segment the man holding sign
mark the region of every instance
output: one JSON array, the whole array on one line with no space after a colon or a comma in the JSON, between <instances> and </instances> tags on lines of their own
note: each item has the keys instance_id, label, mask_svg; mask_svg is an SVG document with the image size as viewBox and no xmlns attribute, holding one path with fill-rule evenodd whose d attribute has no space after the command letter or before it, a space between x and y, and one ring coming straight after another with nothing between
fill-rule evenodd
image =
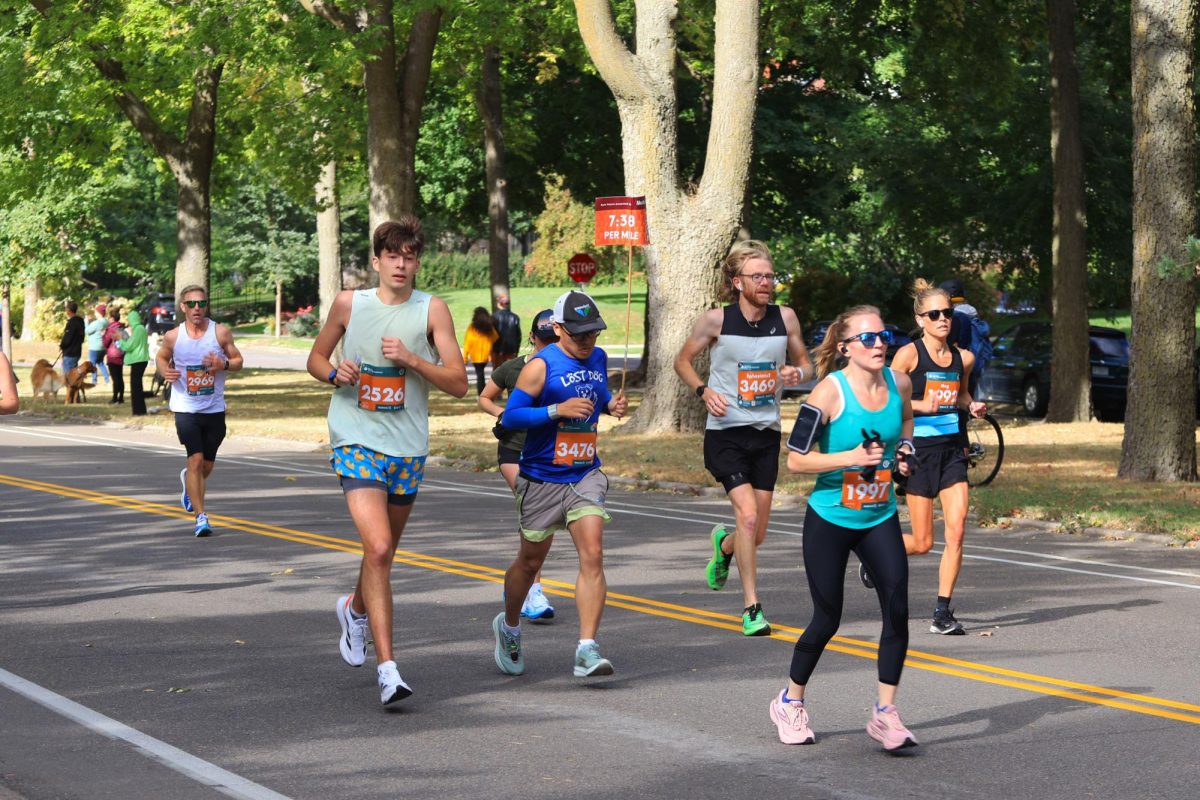
<instances>
[{"instance_id":1,"label":"man holding sign","mask_svg":"<svg viewBox=\"0 0 1200 800\"><path fill-rule=\"evenodd\" d=\"M374 233L372 266L379 275L379 288L339 292L309 354L307 369L312 376L335 387L328 414L332 464L363 545L363 556L355 592L338 598L334 607L341 627L340 651L345 662L356 667L365 663L367 630L374 640L381 702L386 705L413 693L400 676L393 654L393 604L390 575L394 554L416 498L428 452L428 397L430 385L460 399L469 388L449 309L443 300L413 288L424 243L421 222L409 214L397 220L381 224ZM336 368L329 359L340 341L345 356Z\"/></svg>"},{"instance_id":2,"label":"man holding sign","mask_svg":"<svg viewBox=\"0 0 1200 800\"><path fill-rule=\"evenodd\" d=\"M736 527L731 532L721 523L710 532L713 552L706 571L709 587L717 591L725 586L731 561L736 557L744 597L743 634L749 636L770 635L770 625L764 618L756 584L756 551L765 538L778 470L781 432L779 403L783 385L798 385L813 372L795 312L790 308L773 304L775 280L770 252L764 244L754 241L736 242L723 263L722 293L734 303L704 312L674 362L676 372L707 406L708 414L704 445L705 467L725 488L734 510ZM706 347L710 349L711 363L708 384L702 380L692 363Z\"/></svg>"},{"instance_id":3,"label":"man holding sign","mask_svg":"<svg viewBox=\"0 0 1200 800\"><path fill-rule=\"evenodd\" d=\"M226 372L241 370L244 359L235 345L230 329L209 319L207 291L203 286L191 285L180 291L180 307L184 312L184 323L164 334L156 354L156 366L163 379L173 384L169 404L174 417L177 434L187 453L187 466L179 473L182 485L181 504L185 511L195 514L194 536L208 536L212 530L205 509L206 481L214 469L217 451L226 434L224 390Z\"/></svg>"},{"instance_id":4,"label":"man holding sign","mask_svg":"<svg viewBox=\"0 0 1200 800\"><path fill-rule=\"evenodd\" d=\"M603 570L602 537L604 524L611 519L604 507L609 479L601 472L597 449L597 420L602 411L622 418L628 405L624 393L613 395L608 388L606 353L595 345L600 332L607 328L594 301L585 293L574 291L560 295L553 309L553 329L559 340L534 353L521 371L502 416L502 425L509 430L527 430L514 489L519 517L520 545L518 555L505 574L505 610L493 619L496 664L505 674L520 675L526 666L521 643L520 614L525 597L550 550L554 533L564 529L571 533L579 558L576 597L581 637L574 658L574 676L585 677L613 674L613 664L600 655L595 639L608 592Z\"/></svg>"}]
</instances>

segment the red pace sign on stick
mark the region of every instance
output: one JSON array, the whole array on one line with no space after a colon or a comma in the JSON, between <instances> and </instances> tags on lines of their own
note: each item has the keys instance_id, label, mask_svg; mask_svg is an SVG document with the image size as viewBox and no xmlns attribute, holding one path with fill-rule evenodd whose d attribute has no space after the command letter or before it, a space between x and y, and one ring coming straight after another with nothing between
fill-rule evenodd
<instances>
[{"instance_id":1,"label":"red pace sign on stick","mask_svg":"<svg viewBox=\"0 0 1200 800\"><path fill-rule=\"evenodd\" d=\"M595 200L595 245L600 246L626 245L631 246L643 246L649 244L646 220L646 197L602 197Z\"/></svg>"},{"instance_id":2,"label":"red pace sign on stick","mask_svg":"<svg viewBox=\"0 0 1200 800\"><path fill-rule=\"evenodd\" d=\"M579 253L571 257L568 263L568 272L571 279L578 283L588 283L597 274L597 262L593 257L585 253Z\"/></svg>"}]
</instances>

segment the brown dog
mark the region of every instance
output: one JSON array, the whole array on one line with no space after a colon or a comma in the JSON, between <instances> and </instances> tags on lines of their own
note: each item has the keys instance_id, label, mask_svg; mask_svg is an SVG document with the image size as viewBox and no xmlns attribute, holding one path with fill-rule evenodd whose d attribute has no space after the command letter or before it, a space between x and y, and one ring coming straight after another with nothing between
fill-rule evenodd
<instances>
[{"instance_id":1,"label":"brown dog","mask_svg":"<svg viewBox=\"0 0 1200 800\"><path fill-rule=\"evenodd\" d=\"M49 400L51 395L55 395L64 385L60 375L46 359L40 359L35 363L31 373L32 394L35 399L40 395L44 400Z\"/></svg>"},{"instance_id":2,"label":"brown dog","mask_svg":"<svg viewBox=\"0 0 1200 800\"><path fill-rule=\"evenodd\" d=\"M79 365L68 372L64 381L67 391L66 404L86 403L86 389L95 387L95 381L88 382L87 375L96 373L96 367L89 361L81 361Z\"/></svg>"}]
</instances>

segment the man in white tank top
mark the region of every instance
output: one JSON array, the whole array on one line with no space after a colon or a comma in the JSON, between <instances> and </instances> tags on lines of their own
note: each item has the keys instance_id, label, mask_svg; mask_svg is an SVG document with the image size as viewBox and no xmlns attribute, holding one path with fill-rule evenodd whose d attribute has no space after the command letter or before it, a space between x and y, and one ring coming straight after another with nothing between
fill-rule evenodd
<instances>
[{"instance_id":1,"label":"man in white tank top","mask_svg":"<svg viewBox=\"0 0 1200 800\"><path fill-rule=\"evenodd\" d=\"M372 266L379 275L378 289L339 292L306 362L308 371L315 378L334 387L328 415L333 468L340 481L351 516L363 542L363 556L355 591L338 598L334 606L341 629L339 646L343 659L355 668L365 663L367 630L374 640L381 702L385 705L409 696L413 692L401 678L393 654L392 592L389 580L394 554L416 498L428 452L428 393L431 386L460 399L468 392L466 372L447 303L413 287L424 243L421 223L411 214L380 225L374 233ZM344 358L337 367L330 361L340 341Z\"/></svg>"},{"instance_id":2,"label":"man in white tank top","mask_svg":"<svg viewBox=\"0 0 1200 800\"><path fill-rule=\"evenodd\" d=\"M781 435L779 404L783 385L796 385L814 374L797 317L792 308L773 304L775 277L770 253L765 244L753 240L735 243L721 265L724 281L733 302L727 307L707 310L697 322L673 364L678 375L705 405L708 412L704 445L705 466L724 487L735 513L735 531L719 523L710 533L712 555L707 566L707 583L712 590L722 589L735 556L743 592L743 634L751 637L771 634L757 594L757 548L764 542L778 470ZM712 359L707 383L698 375L693 362L707 348Z\"/></svg>"},{"instance_id":3,"label":"man in white tank top","mask_svg":"<svg viewBox=\"0 0 1200 800\"><path fill-rule=\"evenodd\" d=\"M170 408L174 415L177 434L187 453L187 466L180 472L182 508L195 514L194 536L209 536L211 529L205 509L206 481L214 469L217 451L226 434L224 390L226 373L243 369L243 358L236 346L230 329L209 319L207 291L203 286L190 285L180 292L178 305L185 315L183 324L169 331L163 336L156 354L156 366L163 379L171 384Z\"/></svg>"}]
</instances>

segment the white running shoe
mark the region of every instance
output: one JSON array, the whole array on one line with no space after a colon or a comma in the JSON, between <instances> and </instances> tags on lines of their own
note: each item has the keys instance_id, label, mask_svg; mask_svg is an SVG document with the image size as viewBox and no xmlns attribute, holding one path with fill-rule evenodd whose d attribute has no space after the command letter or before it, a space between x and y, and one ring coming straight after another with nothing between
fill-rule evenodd
<instances>
[{"instance_id":1,"label":"white running shoe","mask_svg":"<svg viewBox=\"0 0 1200 800\"><path fill-rule=\"evenodd\" d=\"M403 680L394 661L382 662L377 668L378 682L380 690L381 704L386 705L404 699L412 695L412 690Z\"/></svg>"},{"instance_id":2,"label":"white running shoe","mask_svg":"<svg viewBox=\"0 0 1200 800\"><path fill-rule=\"evenodd\" d=\"M186 481L187 468L185 466L180 472L180 478L182 489L180 500L181 507L186 511L190 513L195 511L188 493Z\"/></svg>"},{"instance_id":3,"label":"white running shoe","mask_svg":"<svg viewBox=\"0 0 1200 800\"><path fill-rule=\"evenodd\" d=\"M534 621L548 621L554 619L555 611L542 591L536 588L531 588L521 609L521 617Z\"/></svg>"},{"instance_id":4,"label":"white running shoe","mask_svg":"<svg viewBox=\"0 0 1200 800\"><path fill-rule=\"evenodd\" d=\"M352 595L346 595L338 598L335 608L342 633L339 643L340 652L346 663L354 667L362 666L366 659L366 639L369 628L367 617L358 619L353 616L350 609L352 599Z\"/></svg>"}]
</instances>

